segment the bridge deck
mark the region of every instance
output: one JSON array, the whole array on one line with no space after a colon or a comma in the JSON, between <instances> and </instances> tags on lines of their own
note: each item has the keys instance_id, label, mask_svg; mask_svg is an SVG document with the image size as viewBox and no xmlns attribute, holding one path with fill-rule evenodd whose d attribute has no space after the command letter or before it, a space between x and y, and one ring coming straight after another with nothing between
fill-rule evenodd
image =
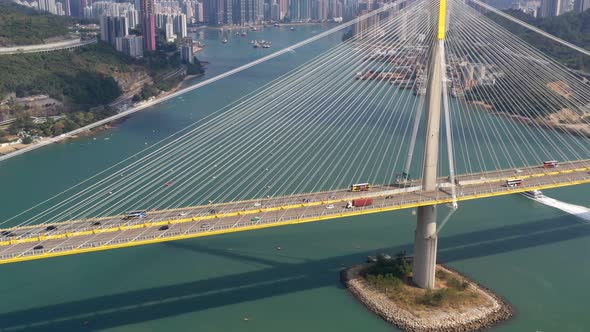
<instances>
[{"instance_id":1,"label":"bridge deck","mask_svg":"<svg viewBox=\"0 0 590 332\"><path fill-rule=\"evenodd\" d=\"M224 203L149 212L146 218L131 220L123 220L121 215L87 220L68 221L52 224L35 225L6 229L0 239L0 264L140 245L175 240L308 222L452 202L450 183L441 177L438 191L422 192L418 181L410 183L404 188L393 186L375 186L368 192L352 192L342 190L238 202ZM539 167L522 168L517 173L514 169L461 176L457 178L459 184L456 188L457 197L459 201L511 194L536 189L545 189L586 183L590 183L590 160L560 164L558 169L546 169ZM345 208L346 202L359 197L373 197L373 204L366 207ZM525 181L521 187L506 188L505 179L520 177ZM56 229L46 230L51 225ZM40 244L43 248L33 249ZM161 226L168 226L164 231Z\"/></svg>"}]
</instances>

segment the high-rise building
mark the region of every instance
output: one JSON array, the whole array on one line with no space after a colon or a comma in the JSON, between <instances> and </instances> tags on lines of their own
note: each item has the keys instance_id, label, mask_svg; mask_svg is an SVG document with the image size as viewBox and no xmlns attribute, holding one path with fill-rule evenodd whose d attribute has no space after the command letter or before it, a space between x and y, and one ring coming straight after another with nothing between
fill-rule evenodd
<instances>
[{"instance_id":1,"label":"high-rise building","mask_svg":"<svg viewBox=\"0 0 590 332\"><path fill-rule=\"evenodd\" d=\"M316 20L322 21L326 21L328 16L328 11L329 7L328 4L328 0L314 0L312 4L313 12L312 18Z\"/></svg>"},{"instance_id":2,"label":"high-rise building","mask_svg":"<svg viewBox=\"0 0 590 332\"><path fill-rule=\"evenodd\" d=\"M140 0L140 9L142 20L142 31L144 46L145 51L156 51L156 43L155 20L155 15L154 0Z\"/></svg>"},{"instance_id":3,"label":"high-rise building","mask_svg":"<svg viewBox=\"0 0 590 332\"><path fill-rule=\"evenodd\" d=\"M204 22L209 25L217 25L222 24L223 20L223 0L203 0L203 4Z\"/></svg>"},{"instance_id":4,"label":"high-rise building","mask_svg":"<svg viewBox=\"0 0 590 332\"><path fill-rule=\"evenodd\" d=\"M181 54L181 60L187 63L193 64L194 62L193 47L193 43L191 38L186 38L182 44L180 48Z\"/></svg>"},{"instance_id":5,"label":"high-rise building","mask_svg":"<svg viewBox=\"0 0 590 332\"><path fill-rule=\"evenodd\" d=\"M165 37L167 42L174 42L175 38L176 40L176 36L174 33L173 23L166 23L165 28Z\"/></svg>"},{"instance_id":6,"label":"high-rise building","mask_svg":"<svg viewBox=\"0 0 590 332\"><path fill-rule=\"evenodd\" d=\"M232 16L233 12L232 6L233 8L233 0L223 0L223 23L230 25L234 23Z\"/></svg>"},{"instance_id":7,"label":"high-rise building","mask_svg":"<svg viewBox=\"0 0 590 332\"><path fill-rule=\"evenodd\" d=\"M65 15L63 8L63 4L60 2L56 2L56 11L57 15L63 16L64 15Z\"/></svg>"},{"instance_id":8,"label":"high-rise building","mask_svg":"<svg viewBox=\"0 0 590 332\"><path fill-rule=\"evenodd\" d=\"M141 36L130 35L123 37L117 37L117 44L121 49L120 51L132 57L137 58L143 57L143 37Z\"/></svg>"},{"instance_id":9,"label":"high-rise building","mask_svg":"<svg viewBox=\"0 0 590 332\"><path fill-rule=\"evenodd\" d=\"M545 17L556 16L561 15L562 7L562 1L564 0L542 0L541 5L540 17Z\"/></svg>"},{"instance_id":10,"label":"high-rise building","mask_svg":"<svg viewBox=\"0 0 590 332\"><path fill-rule=\"evenodd\" d=\"M174 32L178 37L179 38L186 38L187 34L187 19L185 14L179 14L175 16L174 17L173 21L174 25Z\"/></svg>"},{"instance_id":11,"label":"high-rise building","mask_svg":"<svg viewBox=\"0 0 590 332\"><path fill-rule=\"evenodd\" d=\"M278 1L279 7L279 20L281 20L287 15L289 8L289 0L280 0Z\"/></svg>"},{"instance_id":12,"label":"high-rise building","mask_svg":"<svg viewBox=\"0 0 590 332\"><path fill-rule=\"evenodd\" d=\"M574 3L574 10L579 13L581 13L585 11L590 9L590 0L576 0Z\"/></svg>"},{"instance_id":13,"label":"high-rise building","mask_svg":"<svg viewBox=\"0 0 590 332\"><path fill-rule=\"evenodd\" d=\"M186 16L186 19L188 23L191 23L195 21L194 16L195 18L194 9L194 2L190 0L184 0L183 5L183 12Z\"/></svg>"},{"instance_id":14,"label":"high-rise building","mask_svg":"<svg viewBox=\"0 0 590 332\"><path fill-rule=\"evenodd\" d=\"M139 23L138 11L134 9L131 9L126 12L127 21L128 21L129 28L136 28L136 27Z\"/></svg>"},{"instance_id":15,"label":"high-rise building","mask_svg":"<svg viewBox=\"0 0 590 332\"><path fill-rule=\"evenodd\" d=\"M111 45L116 46L117 37L123 37L128 35L128 30L127 17L101 16L100 19L100 26L101 40L110 43ZM117 49L120 51L120 48Z\"/></svg>"},{"instance_id":16,"label":"high-rise building","mask_svg":"<svg viewBox=\"0 0 590 332\"><path fill-rule=\"evenodd\" d=\"M270 7L270 20L277 21L278 21L281 19L280 14L280 7L276 0L273 0L273 2Z\"/></svg>"},{"instance_id":17,"label":"high-rise building","mask_svg":"<svg viewBox=\"0 0 590 332\"><path fill-rule=\"evenodd\" d=\"M312 7L312 0L291 0L291 4L289 12L289 16L291 20L298 21L308 21L311 19Z\"/></svg>"},{"instance_id":18,"label":"high-rise building","mask_svg":"<svg viewBox=\"0 0 590 332\"><path fill-rule=\"evenodd\" d=\"M232 20L234 24L238 24L243 25L247 23L246 14L246 4L247 0L233 0L232 9L233 11L232 16Z\"/></svg>"},{"instance_id":19,"label":"high-rise building","mask_svg":"<svg viewBox=\"0 0 590 332\"><path fill-rule=\"evenodd\" d=\"M203 7L203 3L197 1L195 4L195 21L200 23L204 22L204 16Z\"/></svg>"},{"instance_id":20,"label":"high-rise building","mask_svg":"<svg viewBox=\"0 0 590 332\"><path fill-rule=\"evenodd\" d=\"M62 0L63 8L65 17L66 16L70 16L72 15L71 10L70 0Z\"/></svg>"}]
</instances>

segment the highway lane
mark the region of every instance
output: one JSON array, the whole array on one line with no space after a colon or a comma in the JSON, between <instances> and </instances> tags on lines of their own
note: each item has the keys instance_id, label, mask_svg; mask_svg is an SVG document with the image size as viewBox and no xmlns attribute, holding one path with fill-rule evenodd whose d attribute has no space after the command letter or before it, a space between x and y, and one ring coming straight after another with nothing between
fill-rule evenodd
<instances>
[{"instance_id":1,"label":"highway lane","mask_svg":"<svg viewBox=\"0 0 590 332\"><path fill-rule=\"evenodd\" d=\"M0 237L0 263L5 263L82 252L100 250L186 238L211 235L357 215L452 202L450 183L441 177L438 191L422 192L418 181L411 182L404 188L393 186L376 186L367 192L353 192L343 190L239 202L234 202L149 212L145 219L123 220L122 215L88 220L5 229L15 235ZM587 160L570 163L562 163L558 169L544 169L540 167L525 168L518 171L513 169L458 177L457 196L458 201L510 194L527 190L548 188L590 182L590 164ZM345 208L347 202L358 197L373 197L373 205L366 207ZM506 178L523 178L523 187L507 188L505 182ZM55 226L54 230L47 230L47 226ZM41 249L33 248L42 245Z\"/></svg>"}]
</instances>

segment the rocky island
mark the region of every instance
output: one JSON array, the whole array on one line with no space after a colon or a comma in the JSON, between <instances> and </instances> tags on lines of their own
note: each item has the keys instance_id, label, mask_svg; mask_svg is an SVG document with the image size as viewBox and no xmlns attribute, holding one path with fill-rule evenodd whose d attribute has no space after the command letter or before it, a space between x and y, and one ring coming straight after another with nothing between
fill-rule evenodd
<instances>
[{"instance_id":1,"label":"rocky island","mask_svg":"<svg viewBox=\"0 0 590 332\"><path fill-rule=\"evenodd\" d=\"M412 284L411 260L402 253L393 258L386 255L380 255L371 263L351 267L342 271L341 276L342 281L353 295L370 310L402 330L413 332L460 332L475 331L492 326L511 317L513 313L512 307L500 297L457 272L441 265L437 266L436 288L432 290L423 290Z\"/></svg>"}]
</instances>

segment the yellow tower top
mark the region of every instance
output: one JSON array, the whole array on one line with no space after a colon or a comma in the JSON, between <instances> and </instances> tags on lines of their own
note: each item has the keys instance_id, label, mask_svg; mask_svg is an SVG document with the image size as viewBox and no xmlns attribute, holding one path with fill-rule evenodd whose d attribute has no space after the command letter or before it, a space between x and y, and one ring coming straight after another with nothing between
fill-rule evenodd
<instances>
[{"instance_id":1,"label":"yellow tower top","mask_svg":"<svg viewBox=\"0 0 590 332\"><path fill-rule=\"evenodd\" d=\"M445 37L445 29L446 9L446 0L440 0L439 14L438 25L438 40L443 40Z\"/></svg>"}]
</instances>

